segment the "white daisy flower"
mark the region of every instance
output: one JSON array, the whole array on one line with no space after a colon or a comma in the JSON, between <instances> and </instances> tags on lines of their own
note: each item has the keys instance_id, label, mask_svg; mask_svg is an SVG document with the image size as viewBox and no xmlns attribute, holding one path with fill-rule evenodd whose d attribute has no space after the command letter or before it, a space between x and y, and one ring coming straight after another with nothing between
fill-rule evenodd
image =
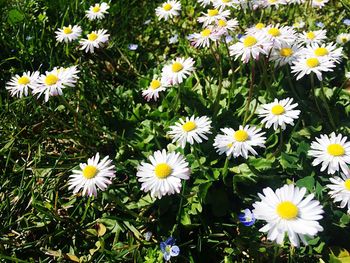
<instances>
[{"instance_id":1,"label":"white daisy flower","mask_svg":"<svg viewBox=\"0 0 350 263\"><path fill-rule=\"evenodd\" d=\"M236 131L231 128L222 128L221 131L224 134L220 134L215 137L213 146L215 147L217 152L221 155L225 153L227 157L231 157L231 154L235 158L241 156L247 159L250 152L253 155L257 155L257 153L253 147L265 147L266 137L262 136L266 133L262 132L260 128L253 127L249 127L249 125L244 126L246 127L241 126Z\"/></svg>"},{"instance_id":2,"label":"white daisy flower","mask_svg":"<svg viewBox=\"0 0 350 263\"><path fill-rule=\"evenodd\" d=\"M290 98L287 98L282 100L275 99L274 102L262 105L258 111L259 118L263 118L261 122L264 123L266 128L270 128L272 124L275 131L279 126L283 130L285 130L287 124L294 125L294 120L299 118L300 110L293 110L299 105L296 103L292 104L294 99Z\"/></svg>"},{"instance_id":3,"label":"white daisy flower","mask_svg":"<svg viewBox=\"0 0 350 263\"><path fill-rule=\"evenodd\" d=\"M81 50L85 50L86 53L91 52L89 53L94 53L94 49L97 48L103 47L106 42L108 41L110 35L105 33L107 33L107 30L101 29L97 31L93 31L89 34L87 34L87 39L84 39L80 40Z\"/></svg>"},{"instance_id":4,"label":"white daisy flower","mask_svg":"<svg viewBox=\"0 0 350 263\"><path fill-rule=\"evenodd\" d=\"M9 90L11 96L16 96L20 98L24 96L28 96L29 92L29 88L33 90L37 88L39 75L40 73L36 71L32 72L28 71L29 72L24 72L21 76L17 74L11 78L11 79L6 85L6 89Z\"/></svg>"},{"instance_id":5,"label":"white daisy flower","mask_svg":"<svg viewBox=\"0 0 350 263\"><path fill-rule=\"evenodd\" d=\"M202 6L203 6L203 7L208 5L211 4L211 0L197 0L198 3Z\"/></svg>"},{"instance_id":6,"label":"white daisy flower","mask_svg":"<svg viewBox=\"0 0 350 263\"><path fill-rule=\"evenodd\" d=\"M333 177L330 178L331 183L326 186L331 190L327 193L335 200L332 201L337 202L341 202L340 204L340 208L343 208L347 206L347 213L350 214L350 173L347 174L341 173L341 177L337 176Z\"/></svg>"},{"instance_id":7,"label":"white daisy flower","mask_svg":"<svg viewBox=\"0 0 350 263\"><path fill-rule=\"evenodd\" d=\"M82 195L97 196L97 190L96 186L102 191L106 190L107 186L112 183L111 179L115 177L115 170L114 166L108 156L107 156L101 160L98 152L94 157L88 159L87 163L80 163L80 170L73 170L73 174L69 178L69 190L73 189L73 193L76 194L82 189Z\"/></svg>"},{"instance_id":8,"label":"white daisy flower","mask_svg":"<svg viewBox=\"0 0 350 263\"><path fill-rule=\"evenodd\" d=\"M336 42L341 45L343 45L350 41L350 34L346 33L342 33L338 35L336 39Z\"/></svg>"},{"instance_id":9,"label":"white daisy flower","mask_svg":"<svg viewBox=\"0 0 350 263\"><path fill-rule=\"evenodd\" d=\"M110 7L107 3L103 2L101 4L97 3L93 6L90 6L89 10L86 11L86 17L90 20L101 19L105 17L105 14L108 14L108 11L107 11Z\"/></svg>"},{"instance_id":10,"label":"white daisy flower","mask_svg":"<svg viewBox=\"0 0 350 263\"><path fill-rule=\"evenodd\" d=\"M219 9L222 10L226 8L233 7L235 3L235 0L214 0L212 1L215 9Z\"/></svg>"},{"instance_id":11,"label":"white daisy flower","mask_svg":"<svg viewBox=\"0 0 350 263\"><path fill-rule=\"evenodd\" d=\"M56 96L64 94L62 90L68 86L70 87L74 87L77 79L73 73L73 69L55 68L51 71L47 71L44 75L43 73L38 80L38 86L33 90L33 94L37 94L39 98L43 94L45 94L45 102L47 102L50 96Z\"/></svg>"},{"instance_id":12,"label":"white daisy flower","mask_svg":"<svg viewBox=\"0 0 350 263\"><path fill-rule=\"evenodd\" d=\"M159 19L159 20L163 19L166 21L170 18L172 18L179 15L181 10L181 3L178 1L170 0L162 4L162 6L156 8L156 14Z\"/></svg>"},{"instance_id":13,"label":"white daisy flower","mask_svg":"<svg viewBox=\"0 0 350 263\"><path fill-rule=\"evenodd\" d=\"M67 43L75 40L79 38L81 35L82 30L80 26L74 25L73 28L70 24L68 27L63 27L62 29L58 29L55 33L56 33L56 41L60 42L64 42L63 41Z\"/></svg>"},{"instance_id":14,"label":"white daisy flower","mask_svg":"<svg viewBox=\"0 0 350 263\"><path fill-rule=\"evenodd\" d=\"M261 34L263 33L266 27L264 23L258 23L253 26L247 29L246 31L248 35L255 35L260 33Z\"/></svg>"},{"instance_id":15,"label":"white daisy flower","mask_svg":"<svg viewBox=\"0 0 350 263\"><path fill-rule=\"evenodd\" d=\"M294 29L291 27L285 26L279 27L278 25L276 26L268 26L264 31L268 40L272 42L273 47L277 48L281 48L284 45L290 45L295 42L296 37Z\"/></svg>"},{"instance_id":16,"label":"white daisy flower","mask_svg":"<svg viewBox=\"0 0 350 263\"><path fill-rule=\"evenodd\" d=\"M164 78L170 85L174 85L182 83L185 78L186 78L193 73L195 69L194 65L195 61L191 58L187 58L179 57L174 60L168 65L164 66L162 70L162 78Z\"/></svg>"},{"instance_id":17,"label":"white daisy flower","mask_svg":"<svg viewBox=\"0 0 350 263\"><path fill-rule=\"evenodd\" d=\"M320 29L322 30L311 31L299 33L298 37L297 38L299 42L300 43L302 44L323 43L326 38L327 40L326 31L327 30L324 30Z\"/></svg>"},{"instance_id":18,"label":"white daisy flower","mask_svg":"<svg viewBox=\"0 0 350 263\"><path fill-rule=\"evenodd\" d=\"M182 148L185 148L187 142L193 146L194 142L200 143L204 140L208 140L207 134L211 134L211 120L207 116L197 117L194 116L190 117L186 117L186 120L180 119L174 126L170 126L170 130L167 134L174 139L172 142L178 142Z\"/></svg>"},{"instance_id":19,"label":"white daisy flower","mask_svg":"<svg viewBox=\"0 0 350 263\"><path fill-rule=\"evenodd\" d=\"M299 45L295 44L293 45L284 45L279 48L273 48L270 57L270 61L275 61L275 66L282 66L288 64L290 65L299 58L299 53L300 49Z\"/></svg>"},{"instance_id":20,"label":"white daisy flower","mask_svg":"<svg viewBox=\"0 0 350 263\"><path fill-rule=\"evenodd\" d=\"M226 20L230 15L230 11L228 10L210 9L208 9L206 14L202 12L203 16L202 16L197 19L199 23L203 23L203 27L207 27L208 25L212 24L221 19L225 19Z\"/></svg>"},{"instance_id":21,"label":"white daisy flower","mask_svg":"<svg viewBox=\"0 0 350 263\"><path fill-rule=\"evenodd\" d=\"M141 190L148 192L150 191L152 197L160 198L165 195L169 195L179 193L181 188L181 179L188 180L190 175L190 171L188 163L183 156L179 153L171 152L173 153L167 153L165 149L161 151L156 151L153 155L149 156L150 163L142 162L138 169L136 176L138 177L138 181L142 183Z\"/></svg>"},{"instance_id":22,"label":"white daisy flower","mask_svg":"<svg viewBox=\"0 0 350 263\"><path fill-rule=\"evenodd\" d=\"M198 47L209 47L210 45L210 41L212 41L214 42L219 39L220 36L218 36L217 32L213 31L214 30L210 28L206 28L199 33L195 33L191 35L191 45L192 45L197 48Z\"/></svg>"},{"instance_id":23,"label":"white daisy flower","mask_svg":"<svg viewBox=\"0 0 350 263\"><path fill-rule=\"evenodd\" d=\"M314 43L301 50L301 55L310 56L314 56L320 58L324 58L335 62L338 63L341 61L342 53L342 48L337 48L335 44L334 43L324 44L326 43L320 44Z\"/></svg>"},{"instance_id":24,"label":"white daisy flower","mask_svg":"<svg viewBox=\"0 0 350 263\"><path fill-rule=\"evenodd\" d=\"M148 88L147 89L142 91L142 96L148 101L150 101L152 99L156 102L159 97L159 93L166 90L166 89L169 85L168 84L164 79L160 79L160 80L155 78L155 79L152 80Z\"/></svg>"},{"instance_id":25,"label":"white daisy flower","mask_svg":"<svg viewBox=\"0 0 350 263\"><path fill-rule=\"evenodd\" d=\"M327 173L329 174L333 174L341 169L345 174L349 173L348 165L350 162L350 142L347 141L347 137L340 134L336 135L333 131L330 136L322 135L313 142L311 144L311 150L307 153L311 156L316 158L314 160L312 163L313 166L318 166L316 165L322 164L321 171L325 171L328 166Z\"/></svg>"},{"instance_id":26,"label":"white daisy flower","mask_svg":"<svg viewBox=\"0 0 350 263\"><path fill-rule=\"evenodd\" d=\"M315 7L321 8L328 2L330 1L328 0L312 0L312 6Z\"/></svg>"},{"instance_id":27,"label":"white daisy flower","mask_svg":"<svg viewBox=\"0 0 350 263\"><path fill-rule=\"evenodd\" d=\"M287 0L263 0L263 1L262 5L266 7L271 6L275 6L277 9L279 5L283 5L287 4L286 1Z\"/></svg>"},{"instance_id":28,"label":"white daisy flower","mask_svg":"<svg viewBox=\"0 0 350 263\"><path fill-rule=\"evenodd\" d=\"M235 56L235 59L241 57L241 59L244 63L248 63L251 57L252 59L258 60L260 55L262 54L267 55L270 48L270 45L267 40L266 37L261 34L257 34L253 35L244 35L246 36L240 38L239 42L234 44L229 47L230 53L231 56Z\"/></svg>"},{"instance_id":29,"label":"white daisy flower","mask_svg":"<svg viewBox=\"0 0 350 263\"><path fill-rule=\"evenodd\" d=\"M306 0L287 0L285 1L289 4L301 4L305 3Z\"/></svg>"},{"instance_id":30,"label":"white daisy flower","mask_svg":"<svg viewBox=\"0 0 350 263\"><path fill-rule=\"evenodd\" d=\"M226 20L224 19L218 19L216 23L215 30L217 31L217 35L219 36L223 35L227 35L227 34L235 29L238 25L238 21L235 19Z\"/></svg>"},{"instance_id":31,"label":"white daisy flower","mask_svg":"<svg viewBox=\"0 0 350 263\"><path fill-rule=\"evenodd\" d=\"M279 244L283 244L286 233L292 246L299 247L300 243L300 239L307 246L306 236L311 238L324 229L317 221L323 218L322 214L324 213L323 208L318 201L314 199L314 194L310 194L303 198L307 192L305 187L300 188L290 184L277 189L275 193L270 187L263 189L263 194L257 194L261 200L253 204L253 213L258 220L264 220L268 223L259 230L261 232L268 232L267 237L268 240L275 241Z\"/></svg>"},{"instance_id":32,"label":"white daisy flower","mask_svg":"<svg viewBox=\"0 0 350 263\"><path fill-rule=\"evenodd\" d=\"M310 56L308 57L302 57L293 62L293 63L292 67L291 65L292 73L295 73L297 76L297 80L301 79L304 75L308 75L312 72L316 74L317 77L321 82L322 78L322 72L325 72L332 71L335 66L334 62L332 61L328 58L321 58L314 56Z\"/></svg>"}]
</instances>

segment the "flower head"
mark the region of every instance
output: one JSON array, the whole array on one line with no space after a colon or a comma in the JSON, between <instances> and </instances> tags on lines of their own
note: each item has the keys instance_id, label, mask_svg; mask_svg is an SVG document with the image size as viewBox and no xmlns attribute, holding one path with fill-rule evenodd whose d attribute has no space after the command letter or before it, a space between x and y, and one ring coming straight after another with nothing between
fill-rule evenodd
<instances>
[{"instance_id":1,"label":"flower head","mask_svg":"<svg viewBox=\"0 0 350 263\"><path fill-rule=\"evenodd\" d=\"M195 69L194 65L195 61L191 58L186 58L180 57L175 59L171 61L171 63L163 67L162 72L162 77L172 85L179 84L183 82L183 80L193 73Z\"/></svg>"},{"instance_id":2,"label":"flower head","mask_svg":"<svg viewBox=\"0 0 350 263\"><path fill-rule=\"evenodd\" d=\"M69 26L58 29L55 33L56 33L56 40L59 42L70 42L75 40L79 38L81 35L82 30L80 26L75 25L73 26L69 25Z\"/></svg>"},{"instance_id":3,"label":"flower head","mask_svg":"<svg viewBox=\"0 0 350 263\"><path fill-rule=\"evenodd\" d=\"M84 50L85 50L86 53L91 52L89 53L94 53L94 49L102 47L108 40L109 38L109 34L107 34L107 30L101 29L97 31L93 31L87 35L87 38L85 39L80 40L81 48L79 49Z\"/></svg>"},{"instance_id":4,"label":"flower head","mask_svg":"<svg viewBox=\"0 0 350 263\"><path fill-rule=\"evenodd\" d=\"M16 96L20 98L24 96L28 96L30 89L34 90L35 89L37 88L38 84L39 72L33 72L27 71L29 72L25 72L21 75L16 74L16 75L12 77L10 81L6 83L6 89L9 90L11 96Z\"/></svg>"},{"instance_id":5,"label":"flower head","mask_svg":"<svg viewBox=\"0 0 350 263\"><path fill-rule=\"evenodd\" d=\"M155 11L156 11L156 14L159 19L159 20L163 19L166 21L170 18L172 18L179 15L181 10L181 3L178 1L172 0L168 0L162 4L162 6L157 7Z\"/></svg>"},{"instance_id":6,"label":"flower head","mask_svg":"<svg viewBox=\"0 0 350 263\"><path fill-rule=\"evenodd\" d=\"M107 3L103 2L101 4L97 3L93 6L90 6L89 10L86 11L86 16L89 20L93 20L97 19L99 20L104 18L106 13L107 15L108 13L109 6Z\"/></svg>"},{"instance_id":7,"label":"flower head","mask_svg":"<svg viewBox=\"0 0 350 263\"><path fill-rule=\"evenodd\" d=\"M163 254L164 259L167 261L168 261L172 258L170 257L175 257L179 255L180 251L179 247L175 245L175 240L173 237L169 237L166 241L160 243L160 247Z\"/></svg>"},{"instance_id":8,"label":"flower head","mask_svg":"<svg viewBox=\"0 0 350 263\"><path fill-rule=\"evenodd\" d=\"M350 215L350 173L347 174L341 173L341 176L336 176L329 179L331 183L326 186L331 190L328 193L333 199L334 202L340 202L340 207L343 208L347 206L347 211Z\"/></svg>"},{"instance_id":9,"label":"flower head","mask_svg":"<svg viewBox=\"0 0 350 263\"><path fill-rule=\"evenodd\" d=\"M251 211L250 209L246 209L242 212L244 213L239 214L239 216L238 216L241 223L245 226L252 226L255 222L256 220L254 215Z\"/></svg>"}]
</instances>

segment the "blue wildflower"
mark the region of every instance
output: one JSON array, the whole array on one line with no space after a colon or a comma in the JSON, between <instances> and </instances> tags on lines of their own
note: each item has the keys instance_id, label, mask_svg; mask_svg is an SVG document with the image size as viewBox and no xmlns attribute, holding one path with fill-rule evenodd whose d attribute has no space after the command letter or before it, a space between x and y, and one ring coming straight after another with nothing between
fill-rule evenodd
<instances>
[{"instance_id":1,"label":"blue wildflower","mask_svg":"<svg viewBox=\"0 0 350 263\"><path fill-rule=\"evenodd\" d=\"M345 25L350 26L350 19L344 19L343 22Z\"/></svg>"},{"instance_id":2,"label":"blue wildflower","mask_svg":"<svg viewBox=\"0 0 350 263\"><path fill-rule=\"evenodd\" d=\"M135 51L138 47L138 45L136 44L129 44L128 47L129 50Z\"/></svg>"},{"instance_id":3,"label":"blue wildflower","mask_svg":"<svg viewBox=\"0 0 350 263\"><path fill-rule=\"evenodd\" d=\"M225 38L226 43L230 43L233 39L233 37L229 35L228 34Z\"/></svg>"},{"instance_id":4,"label":"blue wildflower","mask_svg":"<svg viewBox=\"0 0 350 263\"><path fill-rule=\"evenodd\" d=\"M255 223L255 219L256 221L254 214L249 210L251 209L245 209L243 213L239 214L239 216L238 216L241 223L246 226L251 226Z\"/></svg>"},{"instance_id":5,"label":"blue wildflower","mask_svg":"<svg viewBox=\"0 0 350 263\"><path fill-rule=\"evenodd\" d=\"M243 34L237 34L237 39L239 39L243 37Z\"/></svg>"},{"instance_id":6,"label":"blue wildflower","mask_svg":"<svg viewBox=\"0 0 350 263\"><path fill-rule=\"evenodd\" d=\"M315 25L318 27L323 28L324 27L324 23L320 22L316 22Z\"/></svg>"},{"instance_id":7,"label":"blue wildflower","mask_svg":"<svg viewBox=\"0 0 350 263\"><path fill-rule=\"evenodd\" d=\"M174 257L179 255L180 251L179 247L175 245L175 240L173 237L169 237L165 242L161 242L160 245L161 250L163 254L164 259L167 261L169 261L171 257Z\"/></svg>"}]
</instances>

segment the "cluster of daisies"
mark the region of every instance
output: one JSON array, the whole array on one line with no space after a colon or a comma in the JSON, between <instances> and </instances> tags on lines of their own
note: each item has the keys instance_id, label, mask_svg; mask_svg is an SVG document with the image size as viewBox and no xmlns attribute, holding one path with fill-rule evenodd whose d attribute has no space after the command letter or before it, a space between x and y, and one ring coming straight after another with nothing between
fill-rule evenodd
<instances>
[{"instance_id":1,"label":"cluster of daisies","mask_svg":"<svg viewBox=\"0 0 350 263\"><path fill-rule=\"evenodd\" d=\"M109 34L107 34L107 30L103 29L97 29L99 30L92 31L86 34L86 38L82 38L79 42L81 50L85 50L86 53L91 52L89 53L94 53L96 49L103 47L107 43L109 38ZM77 40L81 37L82 33L82 28L78 25L68 25L61 28L56 31L56 40L59 42L63 42L68 43ZM86 12L86 17L90 20L99 20L103 19L108 12L109 6L107 3L103 2L101 4L97 3L89 8Z\"/></svg>"},{"instance_id":2,"label":"cluster of daisies","mask_svg":"<svg viewBox=\"0 0 350 263\"><path fill-rule=\"evenodd\" d=\"M54 67L51 71L47 71L41 75L39 71L31 72L25 72L20 75L17 74L11 78L11 80L6 84L6 88L10 93L11 96L16 96L20 98L32 94L37 96L38 99L42 94L46 103L48 101L50 96L57 96L63 94L63 89L67 87L74 87L78 79L78 75L79 71L75 65L70 67Z\"/></svg>"}]
</instances>

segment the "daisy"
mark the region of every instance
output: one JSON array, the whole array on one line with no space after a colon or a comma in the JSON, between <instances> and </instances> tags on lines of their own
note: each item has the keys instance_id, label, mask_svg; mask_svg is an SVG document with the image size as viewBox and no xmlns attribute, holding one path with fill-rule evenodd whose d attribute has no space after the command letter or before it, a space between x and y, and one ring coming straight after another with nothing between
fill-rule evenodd
<instances>
[{"instance_id":1,"label":"daisy","mask_svg":"<svg viewBox=\"0 0 350 263\"><path fill-rule=\"evenodd\" d=\"M282 66L288 64L290 65L299 58L299 53L300 49L299 45L295 44L293 45L284 45L279 48L273 48L270 57L270 61L275 61L275 66Z\"/></svg>"},{"instance_id":2,"label":"daisy","mask_svg":"<svg viewBox=\"0 0 350 263\"><path fill-rule=\"evenodd\" d=\"M183 156L178 153L173 152L168 154L164 148L162 151L156 151L153 155L149 157L150 163L142 162L138 169L136 176L139 177L138 181L142 183L141 190L148 192L150 191L151 196L154 197L160 198L165 195L169 195L179 193L181 188L181 179L188 180L190 175L190 171L188 163Z\"/></svg>"},{"instance_id":3,"label":"daisy","mask_svg":"<svg viewBox=\"0 0 350 263\"><path fill-rule=\"evenodd\" d=\"M266 7L271 6L275 6L277 9L279 5L283 5L287 4L285 0L263 0L263 5Z\"/></svg>"},{"instance_id":4,"label":"daisy","mask_svg":"<svg viewBox=\"0 0 350 263\"><path fill-rule=\"evenodd\" d=\"M299 43L304 44L320 43L324 42L325 39L327 39L326 32L326 30L317 30L315 31L307 31L309 32L304 31L304 32L299 34L297 39Z\"/></svg>"},{"instance_id":5,"label":"daisy","mask_svg":"<svg viewBox=\"0 0 350 263\"><path fill-rule=\"evenodd\" d=\"M79 49L84 50L85 50L86 53L91 52L89 53L94 53L94 48L99 48L103 46L108 40L109 36L110 35L105 33L107 33L107 30L101 29L97 31L93 31L89 34L87 34L87 39L84 39L80 40L81 48Z\"/></svg>"},{"instance_id":6,"label":"daisy","mask_svg":"<svg viewBox=\"0 0 350 263\"><path fill-rule=\"evenodd\" d=\"M27 71L29 72L24 72L21 76L17 74L11 78L11 79L6 85L6 89L9 90L11 96L16 96L20 98L24 96L28 96L29 92L29 89L34 89L37 87L39 75L40 73L36 71L37 72L33 72Z\"/></svg>"},{"instance_id":7,"label":"daisy","mask_svg":"<svg viewBox=\"0 0 350 263\"><path fill-rule=\"evenodd\" d=\"M300 239L306 246L307 244L305 237L313 237L320 231L324 231L318 220L323 218L322 214L324 213L323 208L318 201L314 199L314 194L310 194L303 198L307 192L305 187L300 188L290 184L277 189L275 192L269 187L263 189L263 194L257 194L261 200L253 204L253 213L256 219L264 220L268 223L259 230L261 232L268 232L267 239L272 241L276 241L279 244L283 244L286 233L293 246L298 247L300 244Z\"/></svg>"},{"instance_id":8,"label":"daisy","mask_svg":"<svg viewBox=\"0 0 350 263\"><path fill-rule=\"evenodd\" d=\"M217 35L221 36L222 35L227 35L229 32L234 30L238 25L238 21L235 19L226 20L224 19L218 19L216 23L216 27Z\"/></svg>"},{"instance_id":9,"label":"daisy","mask_svg":"<svg viewBox=\"0 0 350 263\"><path fill-rule=\"evenodd\" d=\"M350 173L348 174L341 173L341 177L337 176L330 178L330 180L332 184L328 184L327 187L331 190L327 193L335 200L332 201L337 202L341 202L339 207L343 208L347 205L347 213L350 214Z\"/></svg>"},{"instance_id":10,"label":"daisy","mask_svg":"<svg viewBox=\"0 0 350 263\"><path fill-rule=\"evenodd\" d=\"M321 82L322 78L322 72L324 72L333 71L332 67L335 67L334 62L327 58L321 58L314 56L309 56L307 57L302 57L293 62L293 63L292 67L291 65L292 73L295 73L297 76L297 80L301 79L304 75L308 75L312 72L316 74L317 77Z\"/></svg>"},{"instance_id":11,"label":"daisy","mask_svg":"<svg viewBox=\"0 0 350 263\"><path fill-rule=\"evenodd\" d=\"M315 7L321 8L330 0L312 0L312 6Z\"/></svg>"},{"instance_id":12,"label":"daisy","mask_svg":"<svg viewBox=\"0 0 350 263\"><path fill-rule=\"evenodd\" d=\"M107 10L111 7L106 3L104 2L100 3L102 4L97 3L93 6L90 6L89 10L86 11L86 17L90 20L101 19L105 17L105 14L108 14Z\"/></svg>"},{"instance_id":13,"label":"daisy","mask_svg":"<svg viewBox=\"0 0 350 263\"><path fill-rule=\"evenodd\" d=\"M280 126L282 130L285 130L287 124L294 125L294 120L299 118L300 110L293 110L299 105L296 103L292 104L294 99L290 98L287 98L282 100L275 99L274 102L262 105L258 112L259 117L264 119L260 122L265 123L265 128L269 128L273 125L274 130L278 130L276 129Z\"/></svg>"},{"instance_id":14,"label":"daisy","mask_svg":"<svg viewBox=\"0 0 350 263\"><path fill-rule=\"evenodd\" d=\"M153 98L156 102L159 97L159 93L163 91L165 91L168 86L168 84L164 79L158 80L160 79L153 79L147 89L142 91L142 96L148 101L152 100Z\"/></svg>"},{"instance_id":15,"label":"daisy","mask_svg":"<svg viewBox=\"0 0 350 263\"><path fill-rule=\"evenodd\" d=\"M73 193L75 194L81 190L79 189L83 189L82 195L97 196L97 190L96 186L103 191L107 188L108 185L112 183L111 179L115 177L115 170L114 166L108 156L100 160L100 156L98 152L94 157L88 159L87 163L80 163L80 170L73 170L73 174L69 178L69 190L73 189Z\"/></svg>"},{"instance_id":16,"label":"daisy","mask_svg":"<svg viewBox=\"0 0 350 263\"><path fill-rule=\"evenodd\" d=\"M350 41L350 34L344 33L342 33L338 35L336 39L336 42L339 44L343 45L348 42Z\"/></svg>"},{"instance_id":17,"label":"daisy","mask_svg":"<svg viewBox=\"0 0 350 263\"><path fill-rule=\"evenodd\" d=\"M59 42L63 42L63 41L67 43L75 40L79 38L81 35L82 30L80 26L74 25L73 28L70 24L68 27L63 27L62 29L58 29L55 33L56 33L56 40Z\"/></svg>"},{"instance_id":18,"label":"daisy","mask_svg":"<svg viewBox=\"0 0 350 263\"><path fill-rule=\"evenodd\" d=\"M310 45L306 48L300 51L302 55L310 56L314 56L320 58L325 58L332 61L338 63L341 61L342 53L342 48L337 48L335 44L333 43L325 44L319 44L315 43Z\"/></svg>"},{"instance_id":19,"label":"daisy","mask_svg":"<svg viewBox=\"0 0 350 263\"><path fill-rule=\"evenodd\" d=\"M268 50L270 47L269 43L266 41L266 37L265 37L261 34L256 34L254 35L245 35L244 37L240 38L239 42L234 44L229 47L230 53L231 56L235 56L235 59L241 57L241 59L244 63L248 63L251 57L256 60L258 60L261 53L262 54L268 55Z\"/></svg>"},{"instance_id":20,"label":"daisy","mask_svg":"<svg viewBox=\"0 0 350 263\"><path fill-rule=\"evenodd\" d=\"M289 4L293 4L293 3L297 4L301 4L305 3L306 0L287 0L285 1Z\"/></svg>"},{"instance_id":21,"label":"daisy","mask_svg":"<svg viewBox=\"0 0 350 263\"><path fill-rule=\"evenodd\" d=\"M174 126L170 126L171 130L167 133L173 138L173 142L177 142L180 143L182 148L185 148L187 142L192 145L196 142L201 144L203 140L208 140L207 134L211 134L211 120L207 116L197 117L193 116L191 117L186 117L186 120L180 119Z\"/></svg>"},{"instance_id":22,"label":"daisy","mask_svg":"<svg viewBox=\"0 0 350 263\"><path fill-rule=\"evenodd\" d=\"M219 39L219 37L216 32L209 28L207 28L198 33L196 33L192 34L191 39L191 45L192 45L197 48L198 47L209 47L210 45L210 41L212 41L214 42Z\"/></svg>"},{"instance_id":23,"label":"daisy","mask_svg":"<svg viewBox=\"0 0 350 263\"><path fill-rule=\"evenodd\" d=\"M265 143L266 137L262 136L266 133L262 132L260 128L250 127L247 125L244 127L239 125L239 129L235 131L234 129L230 128L224 128L220 130L224 133L218 135L215 137L213 146L215 147L217 152L221 155L221 154L225 153L227 157L231 158L231 154L235 158L241 156L247 159L249 153L257 156L257 153L253 147L265 147Z\"/></svg>"},{"instance_id":24,"label":"daisy","mask_svg":"<svg viewBox=\"0 0 350 263\"><path fill-rule=\"evenodd\" d=\"M273 47L278 48L280 48L284 45L289 45L293 43L294 43L296 38L294 29L291 27L285 26L279 27L278 25L276 26L268 26L264 31L266 35L267 39L267 40L272 42Z\"/></svg>"},{"instance_id":25,"label":"daisy","mask_svg":"<svg viewBox=\"0 0 350 263\"><path fill-rule=\"evenodd\" d=\"M222 10L226 8L233 7L235 3L235 0L213 0L213 4L215 8L215 9L219 9Z\"/></svg>"},{"instance_id":26,"label":"daisy","mask_svg":"<svg viewBox=\"0 0 350 263\"><path fill-rule=\"evenodd\" d=\"M168 65L164 66L162 70L162 77L172 85L179 84L183 82L183 80L193 73L195 69L193 65L194 65L195 61L191 58L185 58L181 57L174 60Z\"/></svg>"},{"instance_id":27,"label":"daisy","mask_svg":"<svg viewBox=\"0 0 350 263\"><path fill-rule=\"evenodd\" d=\"M265 24L259 22L255 25L247 29L246 31L248 35L255 35L259 33L263 33L266 27Z\"/></svg>"},{"instance_id":28,"label":"daisy","mask_svg":"<svg viewBox=\"0 0 350 263\"><path fill-rule=\"evenodd\" d=\"M203 26L206 27L211 24L221 19L226 19L230 16L230 12L229 10L225 10L213 9L208 9L206 14L202 12L203 16L202 16L197 19L199 23L203 23Z\"/></svg>"},{"instance_id":29,"label":"daisy","mask_svg":"<svg viewBox=\"0 0 350 263\"><path fill-rule=\"evenodd\" d=\"M200 5L204 7L205 6L209 5L211 2L211 0L197 0L197 1Z\"/></svg>"},{"instance_id":30,"label":"daisy","mask_svg":"<svg viewBox=\"0 0 350 263\"><path fill-rule=\"evenodd\" d=\"M156 8L156 14L159 19L159 20L163 19L166 21L170 18L172 18L179 15L181 10L181 4L179 1L175 1L171 0L162 4L162 6Z\"/></svg>"},{"instance_id":31,"label":"daisy","mask_svg":"<svg viewBox=\"0 0 350 263\"><path fill-rule=\"evenodd\" d=\"M349 173L348 165L350 162L350 142L348 142L346 136L343 137L341 134L337 135L333 131L330 136L322 135L313 142L311 144L311 149L307 154L315 158L311 165L316 166L322 163L321 172L325 171L328 166L327 173L329 174L333 174L341 168L344 173L347 174Z\"/></svg>"}]
</instances>

